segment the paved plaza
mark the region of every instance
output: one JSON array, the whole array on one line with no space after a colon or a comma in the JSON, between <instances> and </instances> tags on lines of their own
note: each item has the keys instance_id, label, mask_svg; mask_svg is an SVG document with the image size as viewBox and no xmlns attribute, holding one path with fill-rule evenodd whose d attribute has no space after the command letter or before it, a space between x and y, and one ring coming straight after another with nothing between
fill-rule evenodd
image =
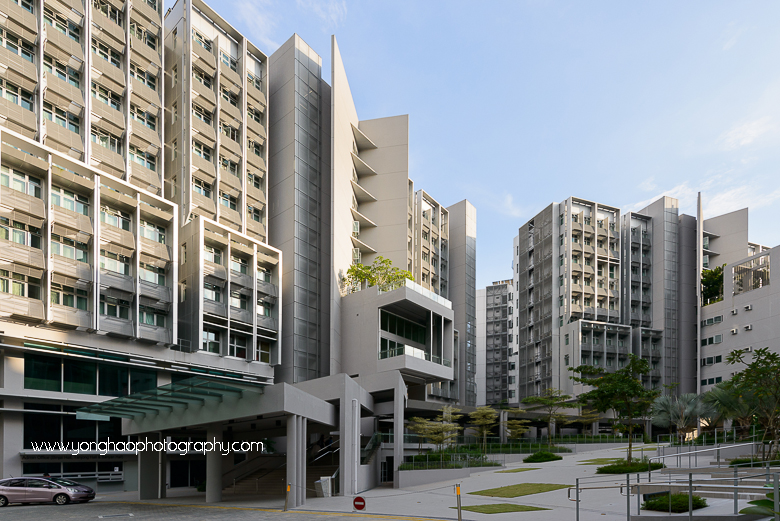
<instances>
[{"instance_id":1,"label":"paved plaza","mask_svg":"<svg viewBox=\"0 0 780 521\"><path fill-rule=\"evenodd\" d=\"M309 498L304 506L289 512L281 512L284 501L283 496L238 497L224 496L222 503L206 506L204 496L174 497L151 501L132 501L128 493L99 495L93 503L60 507L52 505L9 506L2 510L2 519L10 521L38 520L47 518L61 520L114 519L158 519L182 521L229 519L233 521L279 519L291 521L365 519L457 519L454 481L427 484L402 490L382 487L363 493L367 506L365 513L357 514L352 511L352 497ZM564 460L533 465L521 463L511 464L506 468L481 472L461 480L463 506L505 503L545 508L550 510L504 514L485 514L463 511L463 520L486 520L517 519L558 521L575 519L575 502L568 500L568 488L514 498L494 498L468 494L475 491L524 483L544 483L574 486L576 478L594 478L600 482L582 485L580 515L582 521L626 520L626 499L617 488L588 488L593 487L616 487L625 480L625 475L595 477L596 465L581 465L580 462L597 458L617 458L625 455L625 451L612 447L591 451L564 455ZM728 499L708 499L709 507L696 511L697 516L731 512L733 502ZM637 502L635 496L630 498L632 515L636 514ZM518 468L538 469L514 473L498 472ZM746 501L740 501L740 508L747 506ZM655 455L655 451L648 451L644 454ZM700 465L709 463L702 459Z\"/></svg>"}]
</instances>

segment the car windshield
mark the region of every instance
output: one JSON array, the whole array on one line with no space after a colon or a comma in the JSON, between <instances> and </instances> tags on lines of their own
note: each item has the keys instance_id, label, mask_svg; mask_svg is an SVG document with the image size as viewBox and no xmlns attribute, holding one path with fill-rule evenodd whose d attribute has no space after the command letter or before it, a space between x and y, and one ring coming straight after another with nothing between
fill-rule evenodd
<instances>
[{"instance_id":1,"label":"car windshield","mask_svg":"<svg viewBox=\"0 0 780 521\"><path fill-rule=\"evenodd\" d=\"M49 478L51 481L57 484L65 486L78 486L81 484L66 479L58 478Z\"/></svg>"}]
</instances>

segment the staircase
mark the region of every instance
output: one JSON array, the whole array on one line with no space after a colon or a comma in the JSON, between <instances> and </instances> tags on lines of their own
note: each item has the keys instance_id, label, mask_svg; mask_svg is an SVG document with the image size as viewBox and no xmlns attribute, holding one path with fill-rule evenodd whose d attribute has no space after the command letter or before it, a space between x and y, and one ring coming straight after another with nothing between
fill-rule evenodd
<instances>
[{"instance_id":1,"label":"staircase","mask_svg":"<svg viewBox=\"0 0 780 521\"><path fill-rule=\"evenodd\" d=\"M286 490L286 466L274 469L260 469L236 481L235 485L231 485L223 489L223 494L228 495L284 495ZM307 497L316 497L314 482L324 476L332 476L339 465L318 465L307 467Z\"/></svg>"},{"instance_id":2,"label":"staircase","mask_svg":"<svg viewBox=\"0 0 780 521\"><path fill-rule=\"evenodd\" d=\"M734 470L726 468L719 471L701 472L695 473L693 480L694 494L706 498L721 499L734 499ZM689 489L688 480L688 469L673 469L660 470L653 473L654 479L652 483L640 483L640 494L649 494L667 492L687 494ZM746 469L738 471L739 483L738 498L745 500L764 499L767 492L772 490L765 487L765 476L757 477L749 477L764 472L759 469ZM636 493L636 484L631 485L632 493ZM664 482L664 479L671 479L672 483ZM698 481L696 475L701 476ZM700 481L704 478L708 481Z\"/></svg>"}]
</instances>

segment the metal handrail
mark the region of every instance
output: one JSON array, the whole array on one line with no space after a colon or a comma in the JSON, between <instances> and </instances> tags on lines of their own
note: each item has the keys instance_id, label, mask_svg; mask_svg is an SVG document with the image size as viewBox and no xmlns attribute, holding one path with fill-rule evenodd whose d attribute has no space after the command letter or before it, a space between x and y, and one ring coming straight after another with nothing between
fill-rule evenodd
<instances>
[{"instance_id":1,"label":"metal handrail","mask_svg":"<svg viewBox=\"0 0 780 521\"><path fill-rule=\"evenodd\" d=\"M651 472L652 474L651 465L652 461L656 459L659 460L672 457L679 458L684 455L688 456L700 453L717 451L719 459L720 450L740 447L745 446L755 446L755 442L715 447L708 449L703 449L695 451L687 451L683 453L674 454L658 456L653 456L648 458L648 476L651 481Z\"/></svg>"}]
</instances>

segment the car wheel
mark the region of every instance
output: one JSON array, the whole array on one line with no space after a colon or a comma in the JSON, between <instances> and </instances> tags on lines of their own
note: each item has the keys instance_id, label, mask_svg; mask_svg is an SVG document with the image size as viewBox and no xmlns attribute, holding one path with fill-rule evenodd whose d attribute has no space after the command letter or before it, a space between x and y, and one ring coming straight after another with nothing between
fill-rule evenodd
<instances>
[{"instance_id":1,"label":"car wheel","mask_svg":"<svg viewBox=\"0 0 780 521\"><path fill-rule=\"evenodd\" d=\"M0 507L4 507L8 505L8 501L6 497L4 496L0 496Z\"/></svg>"},{"instance_id":2,"label":"car wheel","mask_svg":"<svg viewBox=\"0 0 780 521\"><path fill-rule=\"evenodd\" d=\"M64 505L68 504L70 500L68 496L65 494L59 494L54 497L54 502L58 505Z\"/></svg>"}]
</instances>

